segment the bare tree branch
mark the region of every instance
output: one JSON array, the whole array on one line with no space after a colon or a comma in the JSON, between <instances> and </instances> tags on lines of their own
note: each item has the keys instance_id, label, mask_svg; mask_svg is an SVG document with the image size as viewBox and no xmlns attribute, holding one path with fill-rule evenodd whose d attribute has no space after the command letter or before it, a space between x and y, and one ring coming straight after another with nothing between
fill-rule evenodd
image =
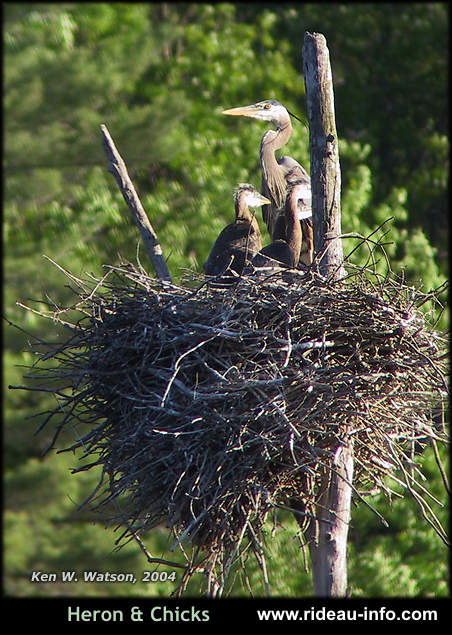
<instances>
[{"instance_id":1,"label":"bare tree branch","mask_svg":"<svg viewBox=\"0 0 452 635\"><path fill-rule=\"evenodd\" d=\"M167 267L157 235L152 226L142 205L130 178L125 163L117 150L106 126L101 124L104 148L109 162L109 170L115 178L142 236L145 246L155 270L158 280L171 282L171 277Z\"/></svg>"}]
</instances>

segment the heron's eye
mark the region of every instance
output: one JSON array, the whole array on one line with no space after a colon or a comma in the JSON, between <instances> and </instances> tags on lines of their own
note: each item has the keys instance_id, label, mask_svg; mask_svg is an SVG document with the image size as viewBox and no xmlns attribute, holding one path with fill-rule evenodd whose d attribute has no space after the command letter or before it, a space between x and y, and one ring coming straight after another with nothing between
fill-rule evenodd
<instances>
[{"instance_id":1,"label":"heron's eye","mask_svg":"<svg viewBox=\"0 0 452 635\"><path fill-rule=\"evenodd\" d=\"M270 109L271 105L269 104L265 104L264 107L264 109L268 109L266 110Z\"/></svg>"}]
</instances>

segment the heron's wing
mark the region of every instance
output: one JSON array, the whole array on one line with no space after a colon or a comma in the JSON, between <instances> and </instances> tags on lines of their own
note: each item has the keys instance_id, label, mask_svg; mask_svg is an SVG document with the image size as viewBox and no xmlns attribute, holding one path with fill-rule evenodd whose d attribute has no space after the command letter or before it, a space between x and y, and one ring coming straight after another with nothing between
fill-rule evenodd
<instances>
[{"instance_id":1,"label":"heron's wing","mask_svg":"<svg viewBox=\"0 0 452 635\"><path fill-rule=\"evenodd\" d=\"M302 179L307 178L310 183L310 178L308 173L299 162L289 156L284 156L278 159L278 163L282 169L285 177L286 181Z\"/></svg>"},{"instance_id":2,"label":"heron's wing","mask_svg":"<svg viewBox=\"0 0 452 635\"><path fill-rule=\"evenodd\" d=\"M266 205L262 207L262 215L271 237L273 241L280 236L275 236L275 228L278 217L284 210L287 183L302 179L310 188L310 178L307 172L296 160L289 156L282 156L277 162L280 169L276 170L268 168L265 164L261 164L262 170L262 180L261 193L272 201L271 205Z\"/></svg>"},{"instance_id":3,"label":"heron's wing","mask_svg":"<svg viewBox=\"0 0 452 635\"><path fill-rule=\"evenodd\" d=\"M266 246L261 249L258 254L255 255L252 261L253 267L279 267L283 266L290 267L294 266L293 259L293 253L286 241L282 240L277 240Z\"/></svg>"},{"instance_id":4,"label":"heron's wing","mask_svg":"<svg viewBox=\"0 0 452 635\"><path fill-rule=\"evenodd\" d=\"M271 200L273 204L263 206L262 211L263 217L273 241L281 238L285 238L285 223L283 222L285 201L287 184L294 181L299 180L304 180L310 189L310 177L306 170L294 159L289 156L284 156L278 159L278 164L281 170L278 174L271 174L263 175L261 191L263 195Z\"/></svg>"},{"instance_id":5,"label":"heron's wing","mask_svg":"<svg viewBox=\"0 0 452 635\"><path fill-rule=\"evenodd\" d=\"M252 224L245 222L234 222L224 228L220 233L203 268L206 275L218 275L222 273L229 267L240 274L242 272L245 262L251 259L260 249L262 244L260 232L256 222Z\"/></svg>"}]
</instances>

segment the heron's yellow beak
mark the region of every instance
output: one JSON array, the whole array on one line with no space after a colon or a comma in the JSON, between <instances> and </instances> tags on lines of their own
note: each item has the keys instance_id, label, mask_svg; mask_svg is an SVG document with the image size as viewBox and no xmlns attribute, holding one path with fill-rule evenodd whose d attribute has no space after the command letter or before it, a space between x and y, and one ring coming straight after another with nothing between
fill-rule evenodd
<instances>
[{"instance_id":1,"label":"heron's yellow beak","mask_svg":"<svg viewBox=\"0 0 452 635\"><path fill-rule=\"evenodd\" d=\"M267 204L271 205L271 201L267 198L261 195L261 199L263 203L263 204Z\"/></svg>"},{"instance_id":2,"label":"heron's yellow beak","mask_svg":"<svg viewBox=\"0 0 452 635\"><path fill-rule=\"evenodd\" d=\"M260 110L254 106L247 106L245 107L240 107L229 109L222 111L222 114L226 115L239 116L248 116L253 117Z\"/></svg>"}]
</instances>

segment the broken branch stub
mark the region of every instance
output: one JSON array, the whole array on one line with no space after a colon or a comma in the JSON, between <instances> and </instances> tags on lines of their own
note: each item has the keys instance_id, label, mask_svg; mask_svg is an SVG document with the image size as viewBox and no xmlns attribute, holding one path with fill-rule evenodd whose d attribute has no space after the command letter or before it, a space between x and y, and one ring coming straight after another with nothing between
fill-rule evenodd
<instances>
[{"instance_id":1,"label":"broken branch stub","mask_svg":"<svg viewBox=\"0 0 452 635\"><path fill-rule=\"evenodd\" d=\"M127 168L115 145L107 128L104 124L101 124L104 148L109 162L109 170L115 178L144 241L145 247L153 265L157 276L159 280L164 281L171 282L171 277L165 261L157 235L153 228L137 194L133 184L128 174Z\"/></svg>"}]
</instances>

